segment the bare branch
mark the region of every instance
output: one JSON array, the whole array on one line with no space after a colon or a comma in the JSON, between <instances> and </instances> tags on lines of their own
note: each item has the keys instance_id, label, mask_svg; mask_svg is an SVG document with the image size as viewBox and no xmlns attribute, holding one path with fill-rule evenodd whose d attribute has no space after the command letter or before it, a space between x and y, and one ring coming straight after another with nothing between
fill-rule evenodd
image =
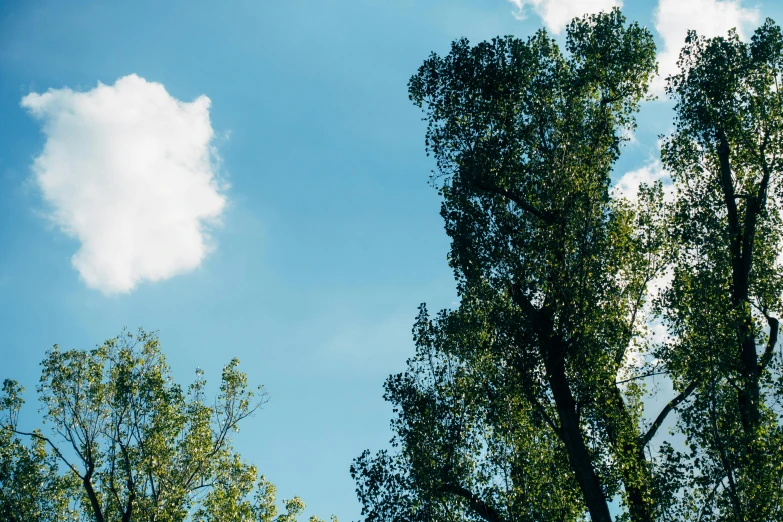
<instances>
[{"instance_id":1,"label":"bare branch","mask_svg":"<svg viewBox=\"0 0 783 522\"><path fill-rule=\"evenodd\" d=\"M628 382L653 376L663 375L667 375L669 373L665 371L653 371L640 375L639 375L615 382L615 384L622 384Z\"/></svg>"},{"instance_id":2,"label":"bare branch","mask_svg":"<svg viewBox=\"0 0 783 522\"><path fill-rule=\"evenodd\" d=\"M38 433L32 432L33 433L19 431L9 426L3 426L3 428L7 429L16 434L25 436L29 436L48 443L58 457L81 479L85 478L79 473L76 467L69 462L63 455L54 443L48 438Z\"/></svg>"},{"instance_id":3,"label":"bare branch","mask_svg":"<svg viewBox=\"0 0 783 522\"><path fill-rule=\"evenodd\" d=\"M646 446L654 436L670 412L674 409L694 391L697 385L695 381L693 381L676 397L669 402L662 410L653 422L641 440L642 446Z\"/></svg>"}]
</instances>

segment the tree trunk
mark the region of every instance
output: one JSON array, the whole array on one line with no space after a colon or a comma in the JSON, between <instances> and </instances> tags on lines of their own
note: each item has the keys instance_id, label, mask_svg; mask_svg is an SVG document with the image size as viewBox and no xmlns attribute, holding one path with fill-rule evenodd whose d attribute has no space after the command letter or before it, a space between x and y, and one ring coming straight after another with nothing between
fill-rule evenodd
<instances>
[{"instance_id":1,"label":"tree trunk","mask_svg":"<svg viewBox=\"0 0 783 522\"><path fill-rule=\"evenodd\" d=\"M652 482L651 470L644 454L644 446L641 437L637 434L638 429L629 417L621 392L615 385L611 383L610 398L613 404L615 417L606 419L608 436L620 463L623 482L626 491L629 508L629 514L633 522L651 522L652 518L650 501L652 497L650 489Z\"/></svg>"},{"instance_id":2,"label":"tree trunk","mask_svg":"<svg viewBox=\"0 0 783 522\"><path fill-rule=\"evenodd\" d=\"M104 518L97 495L92 485L91 480L93 469L89 469L82 481L88 496L95 518L96 522L104 522Z\"/></svg>"},{"instance_id":3,"label":"tree trunk","mask_svg":"<svg viewBox=\"0 0 783 522\"><path fill-rule=\"evenodd\" d=\"M593 522L611 522L608 504L602 490L599 477L596 475L589 452L585 444L576 409L576 403L570 389L565 371L563 354L557 345L552 345L541 350L548 352L543 354L549 382L558 413L561 428L560 435L566 447L569 458L570 464L574 472Z\"/></svg>"}]
</instances>

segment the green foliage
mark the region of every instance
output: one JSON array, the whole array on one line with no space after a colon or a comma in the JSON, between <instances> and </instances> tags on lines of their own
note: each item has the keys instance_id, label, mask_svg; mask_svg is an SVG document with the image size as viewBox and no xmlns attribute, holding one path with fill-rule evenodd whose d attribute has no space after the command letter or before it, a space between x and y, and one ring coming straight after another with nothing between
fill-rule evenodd
<instances>
[{"instance_id":1,"label":"green foliage","mask_svg":"<svg viewBox=\"0 0 783 522\"><path fill-rule=\"evenodd\" d=\"M47 522L78 520L77 512L73 508L71 499L76 487L72 475L60 476L56 455L47 452L46 443L39 438L35 439L30 447L26 446L16 437L11 429L0 429L0 519L10 522L36 521ZM17 414L23 403L21 395L25 390L15 382L6 380L3 385L0 409L4 414L4 425L15 427L17 422Z\"/></svg>"},{"instance_id":2,"label":"green foliage","mask_svg":"<svg viewBox=\"0 0 783 522\"><path fill-rule=\"evenodd\" d=\"M783 101L780 90L783 73L783 38L779 27L769 20L757 30L749 43L742 42L733 30L726 38L707 39L690 32L680 56L681 72L670 79L668 92L676 102L675 132L665 140L662 155L665 165L674 175L678 192L673 234L679 247L673 267L674 280L659 305L672 331L672 341L657 350L678 387L696 382L695 396L682 411L680 426L690 445L693 493L702 503L690 507L705 520L778 520L783 518L783 468L780 464L783 447L780 402L780 354L775 355L783 292L781 205L783 201Z\"/></svg>"},{"instance_id":3,"label":"green foliage","mask_svg":"<svg viewBox=\"0 0 783 522\"><path fill-rule=\"evenodd\" d=\"M677 103L674 134L664 140L663 161L675 178L675 201L665 199L662 185L642 186L634 202L611 195L610 172L655 69L652 35L615 11L574 20L568 28L564 54L543 30L525 41L506 36L472 46L464 39L454 42L447 57L432 55L409 82L411 100L424 110L428 122L426 144L439 168L431 179L443 198L441 214L452 242L449 259L458 282L460 306L431 318L423 306L413 329L417 351L404 372L387 378L385 398L395 406L393 452L363 453L351 467L366 521L466 521L610 520L609 499L620 499L618 520L781 520L782 495L781 358L775 351L783 290L781 209L783 153L783 36L770 20L745 44L736 37L705 39L691 33L679 61L682 73L670 79L669 92ZM676 394L650 421L644 421L645 377L662 374L672 379ZM668 341L656 341L647 327L656 320L668 327ZM666 441L660 429L677 409L677 433Z\"/></svg>"},{"instance_id":4,"label":"green foliage","mask_svg":"<svg viewBox=\"0 0 783 522\"><path fill-rule=\"evenodd\" d=\"M244 462L231 446L231 433L238 431L240 421L253 414L265 400L264 390L249 391L246 376L238 368L239 360L233 359L223 370L217 398L207 403L203 371L197 370L195 380L185 391L173 381L156 335L140 331L137 336L126 332L94 349L61 351L57 345L45 355L38 393L45 422L52 425L50 437L40 431L24 432L17 428L18 412L22 405L21 388L13 381L5 380L1 403L4 413L0 433L3 444L0 448L0 511L8 520L31 521L79 519L99 522L139 520L165 522L190 520L202 522L235 521L294 522L305 506L298 497L286 502L286 514L276 515L275 488L263 476L258 480L256 467ZM33 446L25 446L18 437L30 437ZM58 472L58 464L65 464L65 473Z\"/></svg>"},{"instance_id":5,"label":"green foliage","mask_svg":"<svg viewBox=\"0 0 783 522\"><path fill-rule=\"evenodd\" d=\"M609 198L609 174L655 69L655 48L650 33L615 11L574 20L568 27L565 56L543 30L524 42L508 36L471 47L465 39L455 42L448 57L431 56L410 81L411 100L424 108L428 119L427 146L437 161L439 172L433 179L444 199L442 212L451 241L450 263L459 282L460 308L430 320L423 310L413 331L418 350L405 373L388 379L385 397L397 406L396 430L400 456L361 457L353 468L368 520L393 519L389 500L405 494L382 491L371 477L383 458L397 466L393 487L410 488L411 511L424 508L444 521L455 515L472 520L578 520L589 512L593 520L610 520L607 498L619 493L636 520L650 519L657 491L640 432L640 386L615 384L627 374L627 354L640 334L647 283L661 271L665 239L658 230L664 206L661 187L647 188L637 205Z\"/></svg>"}]
</instances>

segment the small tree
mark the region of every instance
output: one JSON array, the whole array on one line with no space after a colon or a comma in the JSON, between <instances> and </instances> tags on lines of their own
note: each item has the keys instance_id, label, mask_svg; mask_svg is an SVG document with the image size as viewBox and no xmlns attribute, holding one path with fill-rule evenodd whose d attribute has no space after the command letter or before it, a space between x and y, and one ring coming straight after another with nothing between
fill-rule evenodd
<instances>
[{"instance_id":1,"label":"small tree","mask_svg":"<svg viewBox=\"0 0 783 522\"><path fill-rule=\"evenodd\" d=\"M0 452L0 510L10 521L66 520L80 515L96 522L132 521L169 522L186 520L284 522L294 521L305 505L297 498L286 502L287 513L278 516L275 505L275 488L262 477L259 482L255 466L245 463L232 447L231 434L238 430L241 421L254 413L266 400L262 387L255 392L248 389L246 376L238 368L239 360L233 359L223 370L218 396L210 405L206 400L204 373L198 369L195 381L185 390L173 382L156 334L141 331L136 335L125 333L90 351L78 350L63 351L56 346L46 354L38 390L45 421L52 426L52 435L37 431L22 431L17 426L23 388L7 379L3 387L2 448ZM24 446L19 436L32 438L32 447ZM65 466L65 474L58 473L58 462Z\"/></svg>"}]
</instances>

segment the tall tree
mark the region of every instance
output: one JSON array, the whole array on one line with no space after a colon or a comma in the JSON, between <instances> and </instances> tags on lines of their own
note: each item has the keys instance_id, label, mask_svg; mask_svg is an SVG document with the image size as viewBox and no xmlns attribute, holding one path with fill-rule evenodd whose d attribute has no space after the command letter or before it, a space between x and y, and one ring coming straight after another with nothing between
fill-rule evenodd
<instances>
[{"instance_id":1,"label":"tall tree","mask_svg":"<svg viewBox=\"0 0 783 522\"><path fill-rule=\"evenodd\" d=\"M639 386L633 380L625 382L627 361L643 330L643 310L649 283L663 270L666 238L661 229L664 205L660 186L645 188L637 205L609 197L610 172L656 69L652 35L615 11L575 19L567 29L565 56L543 30L527 40L500 38L471 47L465 39L454 42L448 57L431 56L410 81L410 98L425 110L428 122L426 146L436 158L439 172L431 178L443 197L442 213L451 242L450 262L458 281L461 306L432 320L422 312L415 328L418 351L407 372L386 381L387 398L397 406L398 456L364 454L353 466L368 520L395 520L393 503L402 496L409 503L408 513L443 513L437 519L450 520L448 513L494 522L505 520L576 520L587 510L594 521L611 521L608 500L620 493L631 520L650 520L660 511L667 485L646 457L645 448L662 422L643 429Z\"/></svg>"},{"instance_id":2,"label":"tall tree","mask_svg":"<svg viewBox=\"0 0 783 522\"><path fill-rule=\"evenodd\" d=\"M196 380L185 390L174 383L156 335L140 331L138 335L125 333L92 350L61 350L56 346L47 353L38 390L45 420L53 426L51 436L39 430L25 432L18 427L22 388L13 381L5 380L1 399L0 440L5 443L0 451L0 511L7 520L32 521L64 520L78 516L97 522L169 522L189 520L204 522L233 521L294 522L305 506L298 497L286 502L286 512L278 516L275 504L275 488L262 477L258 480L256 467L243 461L231 444L231 433L264 402L265 393L258 395L248 389L247 380L234 358L224 369L216 399L207 403L203 373L198 369ZM32 438L32 447L27 447L19 437ZM65 474L58 473L58 464L65 466Z\"/></svg>"},{"instance_id":3,"label":"tall tree","mask_svg":"<svg viewBox=\"0 0 783 522\"><path fill-rule=\"evenodd\" d=\"M665 140L662 154L665 166L672 172L678 189L675 235L679 248L674 267L674 281L661 303L673 340L658 351L678 387L697 382L697 393L683 413L681 424L692 447L692 458L698 463L695 486L705 505L702 510L723 520L783 520L783 428L781 424L781 360L776 356L783 291L783 223L780 218L783 199L783 39L780 28L769 19L754 34L749 44L741 41L734 30L726 37L707 39L690 32L679 59L681 72L670 79L668 91L676 103L675 132Z\"/></svg>"},{"instance_id":4,"label":"tall tree","mask_svg":"<svg viewBox=\"0 0 783 522\"><path fill-rule=\"evenodd\" d=\"M413 330L417 349L405 372L387 379L385 397L395 405L395 452L363 453L351 467L367 520L578 520L587 512L592 520L610 520L608 498L622 497L622 520L689 520L771 521L783 519L783 361L778 347L779 321L783 305L783 93L783 35L770 19L744 44L733 31L727 38L706 39L690 33L680 57L681 72L669 79L668 92L676 102L675 132L663 142L662 156L675 181L674 202L665 202L661 185L643 186L635 203L611 196L609 173L653 69L650 35L615 12L575 20L568 28L566 57L542 31L524 42L509 37L471 47L461 39L444 58L433 55L410 82L411 97L428 114L427 146L437 159L438 171L432 178L443 197L442 214L452 241L450 261L458 281L460 307L431 318L423 307ZM648 424L642 420L644 376L666 373L675 385L675 395ZM675 408L679 410L677 426L686 443L678 452L671 440L650 444ZM644 327L655 318L668 327L668 340L654 343Z\"/></svg>"}]
</instances>

